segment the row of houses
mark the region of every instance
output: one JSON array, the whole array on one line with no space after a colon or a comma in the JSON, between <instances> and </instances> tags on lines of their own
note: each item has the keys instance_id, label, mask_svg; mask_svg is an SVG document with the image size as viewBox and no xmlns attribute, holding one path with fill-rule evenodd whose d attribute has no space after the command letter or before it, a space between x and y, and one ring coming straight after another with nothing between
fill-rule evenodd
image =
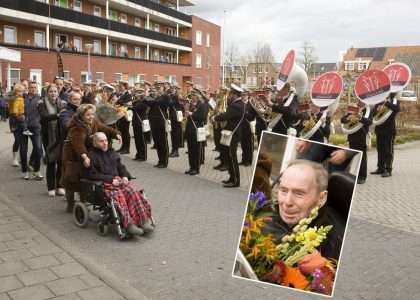
<instances>
[{"instance_id":1,"label":"row of houses","mask_svg":"<svg viewBox=\"0 0 420 300\"><path fill-rule=\"evenodd\" d=\"M410 66L412 73L412 82L409 88L415 90L419 95L420 77L420 46L395 46L393 47L353 48L348 49L340 62L314 63L307 72L310 80L313 81L321 74L329 71L337 71L342 74L345 80L354 81L361 72L370 69L381 69L393 62L403 62ZM250 63L245 66L225 66L224 75L225 73L224 84L227 85L234 81L250 88L260 88L267 85L271 85L275 84L282 63Z\"/></svg>"}]
</instances>

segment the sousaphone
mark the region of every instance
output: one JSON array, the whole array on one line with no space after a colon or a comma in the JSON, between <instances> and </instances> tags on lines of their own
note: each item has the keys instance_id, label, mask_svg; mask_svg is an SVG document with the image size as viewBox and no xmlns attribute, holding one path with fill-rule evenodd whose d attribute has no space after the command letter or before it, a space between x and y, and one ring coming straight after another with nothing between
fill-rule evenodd
<instances>
[{"instance_id":1,"label":"sousaphone","mask_svg":"<svg viewBox=\"0 0 420 300\"><path fill-rule=\"evenodd\" d=\"M338 108L339 102L343 87L343 78L336 72L328 72L321 75L315 82L311 90L311 103L320 109L323 109L323 113L317 118L315 114L311 114L309 119L303 122L303 127L300 136L305 139L310 139L321 126L324 125L326 118L332 116Z\"/></svg>"},{"instance_id":2,"label":"sousaphone","mask_svg":"<svg viewBox=\"0 0 420 300\"><path fill-rule=\"evenodd\" d=\"M292 102L296 94L299 99L303 98L308 86L308 77L304 69L297 64L295 60L295 51L291 49L283 61L281 66L276 86L278 91L282 90L286 83L291 83L293 87L288 97L283 106L288 107ZM268 131L271 131L282 118L282 114L278 114L272 118L268 125Z\"/></svg>"},{"instance_id":3,"label":"sousaphone","mask_svg":"<svg viewBox=\"0 0 420 300\"><path fill-rule=\"evenodd\" d=\"M355 94L357 98L368 106L373 106L383 102L387 99L391 92L391 82L389 77L384 71L372 69L364 72L357 78L354 89ZM378 110L376 114L373 119L373 124L377 125L381 124L386 121L392 113L384 104Z\"/></svg>"}]
</instances>

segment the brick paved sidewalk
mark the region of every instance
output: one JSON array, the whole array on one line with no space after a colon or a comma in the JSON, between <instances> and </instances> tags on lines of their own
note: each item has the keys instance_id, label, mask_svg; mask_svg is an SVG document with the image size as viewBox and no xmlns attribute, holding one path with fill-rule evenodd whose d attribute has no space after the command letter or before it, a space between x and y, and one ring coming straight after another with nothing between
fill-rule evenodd
<instances>
[{"instance_id":1,"label":"brick paved sidewalk","mask_svg":"<svg viewBox=\"0 0 420 300\"><path fill-rule=\"evenodd\" d=\"M103 300L126 299L78 262L68 253L49 239L19 213L5 203L4 199L0 199L0 300L8 299L19 300L66 299Z\"/></svg>"}]
</instances>

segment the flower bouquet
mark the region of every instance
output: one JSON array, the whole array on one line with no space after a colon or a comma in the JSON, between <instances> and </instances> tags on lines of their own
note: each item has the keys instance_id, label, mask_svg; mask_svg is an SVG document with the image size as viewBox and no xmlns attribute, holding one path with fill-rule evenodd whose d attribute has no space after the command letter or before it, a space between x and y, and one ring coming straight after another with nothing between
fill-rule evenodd
<instances>
[{"instance_id":1,"label":"flower bouquet","mask_svg":"<svg viewBox=\"0 0 420 300\"><path fill-rule=\"evenodd\" d=\"M318 214L318 208L314 208L311 212L310 216L301 220L293 229L292 233L283 236L279 245L276 245L272 234L264 235L262 229L266 223L269 217L267 210L269 202L263 193L251 193L240 243L240 248L259 280L295 288L329 295L331 294L335 276L336 262L333 260L325 258L316 250L326 238L333 226L309 227L313 220L317 218Z\"/></svg>"}]
</instances>

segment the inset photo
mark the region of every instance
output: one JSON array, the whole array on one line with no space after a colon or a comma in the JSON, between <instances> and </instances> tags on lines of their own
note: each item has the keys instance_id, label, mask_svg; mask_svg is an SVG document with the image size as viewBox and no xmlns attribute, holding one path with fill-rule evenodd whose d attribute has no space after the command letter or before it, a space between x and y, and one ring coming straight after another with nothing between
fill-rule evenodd
<instances>
[{"instance_id":1,"label":"inset photo","mask_svg":"<svg viewBox=\"0 0 420 300\"><path fill-rule=\"evenodd\" d=\"M262 137L254 172L232 275L237 277L328 296L332 296L337 275L349 215L362 155L359 151L268 132L264 132Z\"/></svg>"}]
</instances>

